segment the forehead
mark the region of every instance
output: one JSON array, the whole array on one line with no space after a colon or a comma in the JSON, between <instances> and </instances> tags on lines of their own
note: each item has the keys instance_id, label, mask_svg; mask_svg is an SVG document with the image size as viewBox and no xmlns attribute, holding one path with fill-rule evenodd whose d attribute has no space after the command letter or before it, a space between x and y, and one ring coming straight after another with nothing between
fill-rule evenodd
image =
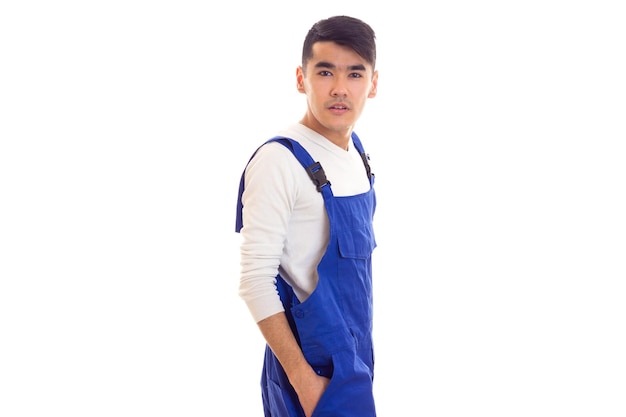
<instances>
[{"instance_id":1,"label":"forehead","mask_svg":"<svg viewBox=\"0 0 626 417\"><path fill-rule=\"evenodd\" d=\"M307 67L315 67L321 62L326 63L338 68L350 67L351 68L360 66L365 68L367 70L371 70L371 65L363 58L350 48L328 41L321 42L316 42L312 47L312 56L307 63Z\"/></svg>"}]
</instances>

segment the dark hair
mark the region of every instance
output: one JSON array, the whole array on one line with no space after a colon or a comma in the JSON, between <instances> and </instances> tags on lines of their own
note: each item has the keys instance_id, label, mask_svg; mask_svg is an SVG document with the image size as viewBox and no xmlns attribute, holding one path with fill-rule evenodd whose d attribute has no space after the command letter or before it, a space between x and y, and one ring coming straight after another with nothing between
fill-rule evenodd
<instances>
[{"instance_id":1,"label":"dark hair","mask_svg":"<svg viewBox=\"0 0 626 417\"><path fill-rule=\"evenodd\" d=\"M308 60L312 57L313 53L312 49L314 43L322 41L331 41L343 46L351 48L353 50L375 68L376 58L376 51L375 34L372 28L366 23L356 18L345 16L336 16L321 20L314 24L309 31L304 41L302 53L302 67L305 68Z\"/></svg>"}]
</instances>

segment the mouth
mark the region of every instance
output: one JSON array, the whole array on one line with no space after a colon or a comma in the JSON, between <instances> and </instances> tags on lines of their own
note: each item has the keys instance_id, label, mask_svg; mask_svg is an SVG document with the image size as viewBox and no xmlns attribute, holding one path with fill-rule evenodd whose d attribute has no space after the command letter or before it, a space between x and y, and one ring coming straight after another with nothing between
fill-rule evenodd
<instances>
[{"instance_id":1,"label":"mouth","mask_svg":"<svg viewBox=\"0 0 626 417\"><path fill-rule=\"evenodd\" d=\"M341 103L335 103L337 104L330 105L328 108L331 112L339 114L349 111L349 107L345 104Z\"/></svg>"}]
</instances>

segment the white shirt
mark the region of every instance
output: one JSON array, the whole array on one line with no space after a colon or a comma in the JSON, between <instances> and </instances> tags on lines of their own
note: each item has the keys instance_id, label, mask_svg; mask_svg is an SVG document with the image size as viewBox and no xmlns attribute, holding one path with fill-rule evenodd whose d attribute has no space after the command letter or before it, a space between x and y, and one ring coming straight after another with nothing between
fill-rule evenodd
<instances>
[{"instance_id":1,"label":"white shirt","mask_svg":"<svg viewBox=\"0 0 626 417\"><path fill-rule=\"evenodd\" d=\"M318 279L317 266L325 252L329 236L329 225L322 197L305 170L288 148L279 143L271 143L261 147L246 168L244 192L242 196L243 210L243 221L241 251L241 270L239 295L246 303L256 322L284 310L275 286L275 280L278 273L292 286L299 300L304 301L316 287ZM323 168L335 196L346 196L360 194L369 191L369 183L361 156L350 141L347 152L324 137L301 124L295 124L278 133L300 143Z\"/></svg>"}]
</instances>

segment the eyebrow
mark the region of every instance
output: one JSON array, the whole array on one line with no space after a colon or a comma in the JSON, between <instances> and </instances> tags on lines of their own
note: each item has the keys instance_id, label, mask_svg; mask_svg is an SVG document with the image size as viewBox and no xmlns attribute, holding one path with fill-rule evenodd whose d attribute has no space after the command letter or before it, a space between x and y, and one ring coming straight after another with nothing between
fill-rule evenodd
<instances>
[{"instance_id":1,"label":"eyebrow","mask_svg":"<svg viewBox=\"0 0 626 417\"><path fill-rule=\"evenodd\" d=\"M315 68L320 68L335 69L336 67L335 65L329 62L323 61L321 61L315 64ZM365 71L366 69L364 65L360 64L355 64L357 65L351 65L347 67L348 70L353 71Z\"/></svg>"}]
</instances>

